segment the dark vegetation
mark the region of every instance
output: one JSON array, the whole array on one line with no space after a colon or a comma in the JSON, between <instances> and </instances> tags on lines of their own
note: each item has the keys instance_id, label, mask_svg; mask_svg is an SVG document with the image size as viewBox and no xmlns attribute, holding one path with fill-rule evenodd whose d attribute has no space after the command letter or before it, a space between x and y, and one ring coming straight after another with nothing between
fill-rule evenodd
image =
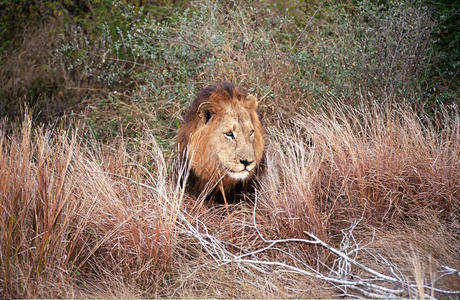
<instances>
[{"instance_id":1,"label":"dark vegetation","mask_svg":"<svg viewBox=\"0 0 460 300\"><path fill-rule=\"evenodd\" d=\"M459 236L460 191L459 78L460 37L458 33L460 4L454 1L212 1L0 0L0 241L0 297L12 297L331 297L344 296L384 297L458 297L459 278L454 272L460 269ZM183 193L175 174L180 173L174 154L174 139L184 111L202 87L225 80L233 82L259 97L261 112L267 131L267 173L259 180L257 193L231 205L229 213L222 205L209 203ZM375 275L312 240L311 234L365 266L390 277L375 279ZM382 286L349 285L360 278Z\"/></svg>"},{"instance_id":2,"label":"dark vegetation","mask_svg":"<svg viewBox=\"0 0 460 300\"><path fill-rule=\"evenodd\" d=\"M232 79L265 97L267 104L276 98L278 106L289 114L292 99L301 99L299 105L319 107L333 100L356 105L363 101L397 102L401 99L432 111L458 100L459 75L458 70L460 41L457 33L459 5L448 1L406 2L367 1L363 2L324 2L294 1L251 2L242 6L231 1L222 3L192 4L185 1L41 1L7 0L1 2L0 113L12 120L23 117L23 106L31 107L36 121L47 124L64 115L86 120L100 139L115 136L121 129L131 137L139 128L139 123L145 121L153 128L170 128L169 137L175 126L174 122L195 93L208 82Z\"/></svg>"}]
</instances>

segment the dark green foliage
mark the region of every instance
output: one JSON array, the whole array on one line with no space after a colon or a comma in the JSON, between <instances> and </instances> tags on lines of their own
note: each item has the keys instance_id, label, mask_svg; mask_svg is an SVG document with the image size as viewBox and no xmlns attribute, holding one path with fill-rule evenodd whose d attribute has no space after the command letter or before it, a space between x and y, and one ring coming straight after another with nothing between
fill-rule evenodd
<instances>
[{"instance_id":1,"label":"dark green foliage","mask_svg":"<svg viewBox=\"0 0 460 300\"><path fill-rule=\"evenodd\" d=\"M0 74L0 114L13 118L22 115L21 106L32 106L38 122L52 122L62 114L72 114L75 118L86 120L99 140L107 140L121 132L133 138L143 125L147 125L165 145L170 144L182 112L199 89L210 83L223 80L234 81L264 99L261 106L267 122L277 119L286 121L299 109L323 106L337 100L352 105L373 101L393 103L405 101L417 106L432 108L458 100L458 77L459 37L456 33L459 5L441 1L284 1L280 0L263 2L207 1L191 4L185 1L134 1L122 0L70 1L15 1L0 1L3 9L1 33L3 37Z\"/></svg>"},{"instance_id":2,"label":"dark green foliage","mask_svg":"<svg viewBox=\"0 0 460 300\"><path fill-rule=\"evenodd\" d=\"M437 25L433 33L434 43L432 49L435 61L430 70L430 79L436 83L432 90L433 97L437 104L451 103L457 101L459 96L458 90L460 86L460 75L459 71L460 67L460 1L439 0L441 1L426 0L433 12L433 17L437 20Z\"/></svg>"},{"instance_id":3,"label":"dark green foliage","mask_svg":"<svg viewBox=\"0 0 460 300\"><path fill-rule=\"evenodd\" d=\"M185 1L164 1L156 2L99 0L95 1L28 1L17 0L0 2L1 19L0 26L1 43L0 48L0 116L7 116L11 119L21 116L23 106L32 107L37 121L47 123L67 112L80 111L89 98L105 97L110 90L126 90L136 85L135 76L140 76L147 66L145 57L141 57L142 62L137 59L139 55L136 50L126 46L125 38L129 38L133 28L137 29L143 22L173 22L174 9L179 9L185 5Z\"/></svg>"},{"instance_id":4,"label":"dark green foliage","mask_svg":"<svg viewBox=\"0 0 460 300\"><path fill-rule=\"evenodd\" d=\"M17 34L18 34L25 24L32 23L37 23L51 17L58 17L62 15L83 15L88 13L91 5L89 1L77 0L66 0L62 1L50 0L38 0L34 1L24 0L0 0L0 39L2 42L0 45L0 51L4 51L10 43L14 41ZM91 1L97 3L102 1Z\"/></svg>"}]
</instances>

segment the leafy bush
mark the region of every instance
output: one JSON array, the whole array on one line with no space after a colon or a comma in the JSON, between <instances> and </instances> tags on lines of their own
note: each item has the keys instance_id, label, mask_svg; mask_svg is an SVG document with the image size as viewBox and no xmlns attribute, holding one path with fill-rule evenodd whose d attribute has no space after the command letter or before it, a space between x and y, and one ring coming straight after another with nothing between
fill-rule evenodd
<instances>
[{"instance_id":1,"label":"leafy bush","mask_svg":"<svg viewBox=\"0 0 460 300\"><path fill-rule=\"evenodd\" d=\"M381 102L407 102L422 106L431 103L430 93L435 83L431 81L429 70L435 61L431 53L435 23L427 6L410 1L381 4L365 1L355 5L332 4L314 7L310 20L303 28L299 28L298 10L289 14L282 14L273 5L240 5L237 10L233 5L226 6L219 2L208 2L203 5L191 7L184 12L176 14L171 22L158 23L150 14L130 7L117 15L119 22L104 22L97 32L97 39L84 36L85 27L77 27L62 35L63 44L55 54L56 62L86 81L116 90L130 90L129 96L123 97L111 94L111 98L117 98L133 111L125 110L127 119L142 107L142 111L156 112L149 119L166 126L161 136L171 138L180 114L199 89L212 82L230 80L263 97L262 107L268 122L290 119L299 106L305 108L326 105L333 99L355 105L377 99ZM116 136L116 130L105 130L103 124L113 117L96 109L97 118L91 121L95 130L109 136ZM125 134L132 135L139 126L130 122L131 130L120 122L115 128L125 128ZM321 19L315 19L315 13L322 9Z\"/></svg>"},{"instance_id":2,"label":"leafy bush","mask_svg":"<svg viewBox=\"0 0 460 300\"><path fill-rule=\"evenodd\" d=\"M431 35L434 25L429 10L425 6L412 2L390 2L386 5L363 1L351 9L340 9L340 5L332 10L338 13L330 23L316 25L318 33L313 40L299 46L296 54L293 58L296 64L306 67L300 71L299 83L305 91L311 91L316 99L321 102L331 96L338 99L347 99L347 102L357 104L364 100L368 103L372 99L379 99L382 103L387 101L392 102L402 99L415 103L423 103L425 95L425 88L422 84L427 67L431 62L428 53L432 42Z\"/></svg>"},{"instance_id":3,"label":"leafy bush","mask_svg":"<svg viewBox=\"0 0 460 300\"><path fill-rule=\"evenodd\" d=\"M100 1L87 2L73 1L37 1L33 3L17 1L5 1L6 8L13 12L17 3L23 15L7 22L5 26L12 26L8 32L15 36L15 46L5 48L2 54L3 60L0 71L1 99L0 114L15 117L20 116L21 106L33 107L37 121L46 123L67 112L83 110L89 98L95 99L107 96L109 91L129 88L133 88L132 76L132 66L140 66L136 62L137 55L127 48L120 47L121 41L130 30L132 21L140 23L147 19L153 24L160 20L165 23L173 20L173 16L166 17L165 12L173 11L173 7L182 7L183 1L160 1L159 6L153 4L144 9L139 3L129 4L130 1ZM105 56L111 61L117 60L117 63L106 63ZM136 69L135 73L143 70L145 66ZM14 51L15 47L23 50Z\"/></svg>"},{"instance_id":4,"label":"leafy bush","mask_svg":"<svg viewBox=\"0 0 460 300\"><path fill-rule=\"evenodd\" d=\"M460 85L459 65L460 63L460 37L458 33L460 22L457 16L460 9L460 3L448 1L434 1L428 0L427 2L433 12L433 16L437 21L433 34L434 44L432 48L433 63L429 69L429 79L432 83L430 88L430 95L429 100L435 103L428 103L433 106L444 104L454 103L459 100L458 89Z\"/></svg>"},{"instance_id":5,"label":"leafy bush","mask_svg":"<svg viewBox=\"0 0 460 300\"><path fill-rule=\"evenodd\" d=\"M275 27L267 31L251 32L259 20L261 11L268 16L270 12L267 8L228 11L228 15L224 14L218 3L211 5L192 8L177 16L173 23L158 23L148 12L144 14L130 6L119 14L120 23L130 25L126 27L104 22L96 31L97 39L83 34L86 30L84 25L70 26L60 35L61 45L54 53L53 64L62 66L71 75L69 79L74 79L77 86L84 82L110 89L106 99L95 100L91 113L86 116L97 135L103 139L117 134L117 129L124 128L125 133L132 136L141 123L151 124L153 128L160 124L163 130L159 136L171 138L175 131L180 114L199 89L211 82L226 80L237 80L241 72L248 74L238 80L244 85L252 86L250 91L274 96L266 82L279 68L274 60L278 61L278 56L269 51L271 45L270 36L276 36L280 27ZM103 105L117 102L124 108L119 118L108 113L109 106ZM279 17L275 16L266 21L265 31L269 24L278 23ZM112 123L115 119L114 130L106 130L105 124ZM124 120L130 120L130 129L123 125ZM139 123L129 116L133 115L140 117ZM226 26L233 26L228 30L224 30Z\"/></svg>"},{"instance_id":6,"label":"leafy bush","mask_svg":"<svg viewBox=\"0 0 460 300\"><path fill-rule=\"evenodd\" d=\"M158 133L168 146L180 119L181 113L199 89L210 83L223 80L234 81L262 98L261 106L267 122L288 120L299 108L306 109L327 105L333 99L355 105L365 102L410 102L416 105L433 107L434 101L450 103L456 96L454 91L438 87L436 70L442 51L434 51L437 32L441 32L434 19L441 10L431 11L428 5L416 1L384 2L363 1L344 4L340 2L312 3L278 1L262 3L242 3L210 1L188 4L178 1L164 1L158 5L139 5L136 1L115 1L75 2L52 6L63 12L60 17L55 17L37 32L32 30L28 31L22 45L28 55L15 54L7 58L1 69L3 89L0 94L5 104L0 108L10 116L17 116L21 103L32 105L39 114L37 120L46 122L63 113L71 111L88 121L97 137L103 140L116 136L119 130L132 137L146 122L152 128L161 128ZM454 74L444 72L446 81ZM123 107L123 111L117 111L117 107Z\"/></svg>"}]
</instances>

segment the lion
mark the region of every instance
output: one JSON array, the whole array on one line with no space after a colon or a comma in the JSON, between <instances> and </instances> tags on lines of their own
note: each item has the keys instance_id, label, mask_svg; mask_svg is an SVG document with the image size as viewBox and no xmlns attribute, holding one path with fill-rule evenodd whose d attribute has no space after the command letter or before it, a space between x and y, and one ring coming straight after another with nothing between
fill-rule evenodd
<instances>
[{"instance_id":1,"label":"lion","mask_svg":"<svg viewBox=\"0 0 460 300\"><path fill-rule=\"evenodd\" d=\"M239 192L247 190L251 186L255 174L261 170L261 164L264 154L264 137L265 133L257 112L258 102L254 96L228 82L223 82L216 85L209 86L200 91L186 112L181 126L177 134L176 143L182 156L187 158L190 165L190 172L187 184L187 190L196 196L207 193L219 197L219 189L225 201L229 196L234 197Z\"/></svg>"}]
</instances>

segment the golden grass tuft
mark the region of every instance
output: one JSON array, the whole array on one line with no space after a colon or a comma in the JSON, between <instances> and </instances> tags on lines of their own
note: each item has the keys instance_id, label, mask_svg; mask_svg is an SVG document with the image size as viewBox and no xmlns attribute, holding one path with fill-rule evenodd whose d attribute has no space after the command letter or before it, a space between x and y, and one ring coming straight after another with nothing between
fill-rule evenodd
<instances>
[{"instance_id":1,"label":"golden grass tuft","mask_svg":"<svg viewBox=\"0 0 460 300\"><path fill-rule=\"evenodd\" d=\"M87 145L83 146L76 134L32 129L30 118L26 118L22 130L11 137L2 136L0 142L0 192L2 196L1 215L1 273L2 295L6 297L69 297L75 294L65 286L73 286L82 280L92 281L96 275L106 279L108 274L120 275L134 291L142 291L151 295L155 288L157 280L170 268L176 240L175 225L182 192L167 181L165 161L155 143L147 145L148 139L143 142L150 152L138 153L142 160L148 160L155 172L155 177L129 157L123 145L113 150L92 149ZM144 180L150 184L144 186L137 183Z\"/></svg>"},{"instance_id":2,"label":"golden grass tuft","mask_svg":"<svg viewBox=\"0 0 460 300\"><path fill-rule=\"evenodd\" d=\"M449 218L459 212L459 177L460 171L459 150L459 119L458 112L453 112L453 117L444 114L434 125L428 118L423 120L418 118L415 112L403 107L389 108L382 108L375 104L368 108L356 109L338 109L330 114L326 112L302 119L298 119L298 126L313 141L312 154L321 163L318 167L319 199L323 209L331 212L330 219L339 220L362 217L373 225L390 225L398 220L417 215L419 210L427 208L442 212L445 217Z\"/></svg>"}]
</instances>

